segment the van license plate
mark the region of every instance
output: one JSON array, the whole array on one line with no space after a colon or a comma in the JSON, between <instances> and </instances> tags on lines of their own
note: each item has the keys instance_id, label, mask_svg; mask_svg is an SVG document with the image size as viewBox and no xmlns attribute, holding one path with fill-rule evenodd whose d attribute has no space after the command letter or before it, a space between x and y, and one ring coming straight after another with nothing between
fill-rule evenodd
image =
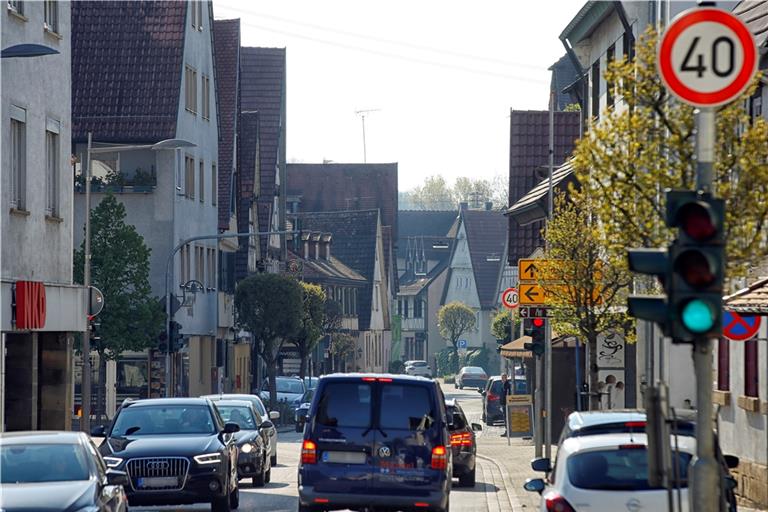
<instances>
[{"instance_id":1,"label":"van license plate","mask_svg":"<svg viewBox=\"0 0 768 512\"><path fill-rule=\"evenodd\" d=\"M324 451L322 454L322 461L329 463L356 464L364 464L366 461L366 454L362 452L336 451Z\"/></svg>"},{"instance_id":2,"label":"van license plate","mask_svg":"<svg viewBox=\"0 0 768 512\"><path fill-rule=\"evenodd\" d=\"M145 488L143 489L154 488L159 488L178 487L178 477L146 477L144 478L138 478L138 484L139 488Z\"/></svg>"}]
</instances>

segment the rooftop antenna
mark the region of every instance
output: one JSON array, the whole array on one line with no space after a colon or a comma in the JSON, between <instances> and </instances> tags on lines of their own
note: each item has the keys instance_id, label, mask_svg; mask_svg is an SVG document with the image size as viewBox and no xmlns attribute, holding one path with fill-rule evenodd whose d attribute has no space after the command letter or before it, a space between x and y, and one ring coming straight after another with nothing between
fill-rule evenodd
<instances>
[{"instance_id":1,"label":"rooftop antenna","mask_svg":"<svg viewBox=\"0 0 768 512\"><path fill-rule=\"evenodd\" d=\"M364 155L364 163L367 163L366 143L365 130L365 119L366 115L372 112L380 111L380 109L365 109L361 110L356 110L355 113L361 116L362 122L363 147Z\"/></svg>"}]
</instances>

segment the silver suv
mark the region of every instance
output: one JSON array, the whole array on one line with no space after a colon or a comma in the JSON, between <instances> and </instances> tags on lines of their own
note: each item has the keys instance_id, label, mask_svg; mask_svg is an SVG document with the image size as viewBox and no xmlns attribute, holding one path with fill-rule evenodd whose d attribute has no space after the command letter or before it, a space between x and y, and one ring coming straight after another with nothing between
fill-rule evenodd
<instances>
[{"instance_id":1,"label":"silver suv","mask_svg":"<svg viewBox=\"0 0 768 512\"><path fill-rule=\"evenodd\" d=\"M432 373L431 368L426 361L422 360L413 360L405 362L405 374L413 376L420 376L430 378L432 377Z\"/></svg>"}]
</instances>

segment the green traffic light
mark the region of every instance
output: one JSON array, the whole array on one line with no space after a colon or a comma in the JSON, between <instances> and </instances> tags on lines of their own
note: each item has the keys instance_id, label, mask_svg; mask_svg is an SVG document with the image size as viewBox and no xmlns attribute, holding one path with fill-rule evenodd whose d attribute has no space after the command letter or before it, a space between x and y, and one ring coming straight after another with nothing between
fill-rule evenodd
<instances>
[{"instance_id":1,"label":"green traffic light","mask_svg":"<svg viewBox=\"0 0 768 512\"><path fill-rule=\"evenodd\" d=\"M682 311L682 320L683 324L690 332L697 333L704 333L708 331L713 327L715 320L713 312L708 303L700 299L693 299L685 304Z\"/></svg>"}]
</instances>

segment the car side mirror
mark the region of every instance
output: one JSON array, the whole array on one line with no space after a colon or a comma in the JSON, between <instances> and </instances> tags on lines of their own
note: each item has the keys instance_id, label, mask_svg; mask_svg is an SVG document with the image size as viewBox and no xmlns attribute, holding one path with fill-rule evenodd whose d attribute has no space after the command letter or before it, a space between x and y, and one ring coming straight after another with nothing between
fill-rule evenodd
<instances>
[{"instance_id":1,"label":"car side mirror","mask_svg":"<svg viewBox=\"0 0 768 512\"><path fill-rule=\"evenodd\" d=\"M729 469L733 469L738 467L740 462L740 460L738 456L730 455L724 455L724 458L726 465Z\"/></svg>"},{"instance_id":2,"label":"car side mirror","mask_svg":"<svg viewBox=\"0 0 768 512\"><path fill-rule=\"evenodd\" d=\"M104 425L96 425L98 426L94 426L91 430L91 434L89 434L93 437L104 437L105 433L105 429L106 430Z\"/></svg>"},{"instance_id":3,"label":"car side mirror","mask_svg":"<svg viewBox=\"0 0 768 512\"><path fill-rule=\"evenodd\" d=\"M478 393L484 396L486 393L484 389L478 389Z\"/></svg>"},{"instance_id":4,"label":"car side mirror","mask_svg":"<svg viewBox=\"0 0 768 512\"><path fill-rule=\"evenodd\" d=\"M228 434L230 434L235 433L240 431L240 426L236 423L229 422L224 425L223 433Z\"/></svg>"},{"instance_id":5,"label":"car side mirror","mask_svg":"<svg viewBox=\"0 0 768 512\"><path fill-rule=\"evenodd\" d=\"M546 458L538 458L531 461L531 467L534 471L545 472L547 473L551 471L551 464L550 459Z\"/></svg>"},{"instance_id":6,"label":"car side mirror","mask_svg":"<svg viewBox=\"0 0 768 512\"><path fill-rule=\"evenodd\" d=\"M267 420L264 420L259 426L260 429L267 429L272 428L275 426L274 425L271 421Z\"/></svg>"},{"instance_id":7,"label":"car side mirror","mask_svg":"<svg viewBox=\"0 0 768 512\"><path fill-rule=\"evenodd\" d=\"M527 479L523 487L527 491L532 492L536 492L540 494L542 493L545 487L545 483L543 479L539 478L535 478L531 479Z\"/></svg>"},{"instance_id":8,"label":"car side mirror","mask_svg":"<svg viewBox=\"0 0 768 512\"><path fill-rule=\"evenodd\" d=\"M272 420L278 420L280 417L280 412L276 411L270 411L269 414L269 419Z\"/></svg>"},{"instance_id":9,"label":"car side mirror","mask_svg":"<svg viewBox=\"0 0 768 512\"><path fill-rule=\"evenodd\" d=\"M477 423L472 423L471 426L473 431L482 431L482 425L481 425Z\"/></svg>"},{"instance_id":10,"label":"car side mirror","mask_svg":"<svg viewBox=\"0 0 768 512\"><path fill-rule=\"evenodd\" d=\"M107 469L106 473L107 481L108 485L114 485L129 486L130 484L129 478L126 472L113 469Z\"/></svg>"}]
</instances>

